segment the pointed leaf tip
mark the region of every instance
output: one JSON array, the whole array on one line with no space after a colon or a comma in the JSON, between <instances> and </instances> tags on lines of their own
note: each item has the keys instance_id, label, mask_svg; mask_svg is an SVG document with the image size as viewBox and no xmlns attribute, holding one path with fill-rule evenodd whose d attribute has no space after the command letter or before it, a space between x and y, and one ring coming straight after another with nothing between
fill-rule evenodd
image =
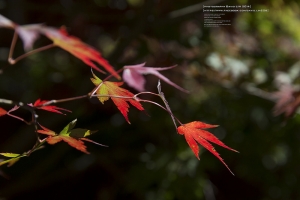
<instances>
[{"instance_id":1,"label":"pointed leaf tip","mask_svg":"<svg viewBox=\"0 0 300 200\"><path fill-rule=\"evenodd\" d=\"M197 158L200 159L199 156L199 148L197 142L209 151L220 160L233 175L235 175L233 173L227 165L220 156L218 152L215 149L209 142L211 142L235 152L237 152L237 151L231 148L226 145L215 136L209 132L203 129L216 127L218 125L213 125L207 124L199 121L195 121L182 125L177 128L178 133L185 136L185 138L188 144Z\"/></svg>"}]
</instances>

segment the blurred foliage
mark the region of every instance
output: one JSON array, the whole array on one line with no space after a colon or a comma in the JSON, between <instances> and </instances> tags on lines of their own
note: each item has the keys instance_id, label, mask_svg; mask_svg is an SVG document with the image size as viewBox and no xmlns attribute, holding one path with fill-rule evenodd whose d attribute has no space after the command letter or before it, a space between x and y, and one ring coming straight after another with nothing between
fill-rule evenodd
<instances>
[{"instance_id":1,"label":"blurred foliage","mask_svg":"<svg viewBox=\"0 0 300 200\"><path fill-rule=\"evenodd\" d=\"M162 88L175 115L184 123L197 120L221 126L211 131L226 144L241 152L238 154L216 147L236 176L231 175L218 159L201 148L201 161L197 160L186 143L184 137L177 134L170 118L166 112L152 105L144 105L149 116L134 109L130 109L129 118L132 124L128 125L122 116L111 102L100 104L96 99L75 101L58 105L74 112L65 116L39 111L39 120L41 124L55 131L61 130L69 121L78 118L77 127L99 131L90 138L110 147L106 148L87 143L91 155L85 155L65 144L49 145L8 168L2 167L0 181L0 199L145 199L150 200L197 199L214 200L241 199L245 200L300 199L300 192L298 186L300 177L299 166L300 118L298 112L291 119L285 119L281 116L274 117L272 111L274 103L256 91L262 91L270 95L279 89L280 84L287 83L297 86L299 79L300 36L299 5L296 1L273 0L269 1L236 0L222 1L220 5L248 4L255 8L267 8L270 12L260 13L228 13L227 17L233 25L219 28L203 28L203 14L200 7L197 11L191 9L202 4L195 0L178 1L164 0L90 0L86 1L72 0L13 0L0 0L0 13L10 19L20 24L41 23L57 27L65 25L71 34L100 50L117 70L125 65L147 62L147 66L163 67L178 64L177 68L162 73L191 92L188 96L163 83ZM91 73L81 61L60 49L56 48L33 55L11 67L7 62L8 53L13 32L5 29L0 29L0 69L4 71L0 75L0 97L30 103L38 99L60 99L88 93L94 87L90 81ZM12 152L21 153L31 148L35 142L34 128L4 115L0 121L1 131L0 152ZM157 78L148 76L146 88L150 91L156 91ZM35 43L36 48L50 43L48 39L42 38ZM14 57L23 53L22 43L18 41ZM18 114L26 118L30 118L30 113L20 111Z\"/></svg>"}]
</instances>

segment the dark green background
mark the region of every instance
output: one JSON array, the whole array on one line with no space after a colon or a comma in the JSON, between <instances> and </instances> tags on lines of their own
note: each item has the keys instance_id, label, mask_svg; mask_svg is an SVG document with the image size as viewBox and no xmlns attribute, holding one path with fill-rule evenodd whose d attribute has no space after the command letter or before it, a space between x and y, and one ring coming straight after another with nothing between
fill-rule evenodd
<instances>
[{"instance_id":1,"label":"dark green background","mask_svg":"<svg viewBox=\"0 0 300 200\"><path fill-rule=\"evenodd\" d=\"M53 1L25 0L0 0L0 13L19 24L44 23L49 26L59 27L64 24L70 33L101 51L106 59L117 69L127 65L145 62L147 66L164 67L178 64L177 68L162 73L178 84L192 92L187 95L162 82L162 88L175 115L184 123L198 120L221 126L210 130L225 143L241 153L238 154L216 146L216 149L235 174L233 177L220 161L201 147L201 158L199 162L189 148L183 136L177 134L168 114L154 105L143 104L150 117L132 107L128 115L132 125L127 124L115 106L109 101L103 105L95 99L89 100L85 99L57 105L73 111L65 116L39 110L39 123L58 132L68 123L74 119L78 119L77 127L99 131L89 138L110 147L106 148L87 143L91 155L86 155L62 142L53 146L48 145L43 149L34 153L29 158L23 158L12 167L1 166L0 195L1 199L122 199L171 200L175 199L238 200L299 199L300 118L298 114L287 120L280 116L275 118L272 113L273 102L249 93L244 86L250 84L269 93L277 90L274 84L276 71L286 72L298 61L300 38L299 5L293 1L283 3L279 1L222 1L221 5L245 4L269 9L269 13L231 13L225 16L232 22L232 26L217 28L203 28L203 14L201 9L192 10L201 2L194 0L177 1L167 0L90 0L86 1L72 0ZM13 33L11 30L0 28L0 68L3 72L0 76L0 97L30 103L39 98L50 100L65 98L86 94L94 88L90 80L91 74L89 67L73 56L59 48L55 48L33 55L11 67L6 61ZM30 149L35 143L34 128L15 119L5 116L0 118L0 152L10 152L21 153ZM240 68L229 68L230 72L225 72L211 67L205 60L214 52L242 61L246 60L250 61L246 72L237 76L232 75ZM157 77L147 76L147 90L156 92ZM42 36L35 44L35 48L52 43ZM23 54L22 44L19 39L13 57ZM30 120L30 113L20 110L16 114ZM259 82L256 77L257 73L265 75L265 81ZM299 82L297 73L293 84ZM153 101L160 101L150 96ZM9 106L1 105L6 110ZM98 74L102 79L106 76Z\"/></svg>"}]
</instances>

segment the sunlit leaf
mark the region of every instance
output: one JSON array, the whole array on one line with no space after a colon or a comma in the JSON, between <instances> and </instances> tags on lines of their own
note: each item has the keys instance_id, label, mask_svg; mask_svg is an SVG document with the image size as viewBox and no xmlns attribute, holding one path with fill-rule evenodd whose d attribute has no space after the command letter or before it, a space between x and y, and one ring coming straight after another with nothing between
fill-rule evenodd
<instances>
[{"instance_id":1,"label":"sunlit leaf","mask_svg":"<svg viewBox=\"0 0 300 200\"><path fill-rule=\"evenodd\" d=\"M125 118L128 123L130 123L128 117L128 112L129 106L128 102L138 109L142 111L144 109L140 103L134 99L132 97L135 95L133 94L127 90L120 87L123 83L124 82L114 82L106 81L102 82L102 80L98 78L94 73L93 75L94 78L91 78L92 82L97 86L101 85L99 89L96 92L101 103L103 103L110 98L111 98L114 103Z\"/></svg>"},{"instance_id":2,"label":"sunlit leaf","mask_svg":"<svg viewBox=\"0 0 300 200\"><path fill-rule=\"evenodd\" d=\"M202 129L218 127L217 126L219 125L213 125L207 124L199 121L195 121L180 126L177 130L179 134L184 135L187 142L190 147L197 158L200 159L199 156L199 148L197 142L209 151L214 155L226 166L229 171L233 174L232 172L227 165L223 160L218 153L214 148L209 142L211 142L228 149L237 152L237 151L231 148L226 145L215 136L209 132Z\"/></svg>"},{"instance_id":3,"label":"sunlit leaf","mask_svg":"<svg viewBox=\"0 0 300 200\"><path fill-rule=\"evenodd\" d=\"M60 135L67 135L68 136L69 135L71 130L75 127L77 120L78 119L76 119L72 121L66 126L64 128L59 134Z\"/></svg>"}]
</instances>

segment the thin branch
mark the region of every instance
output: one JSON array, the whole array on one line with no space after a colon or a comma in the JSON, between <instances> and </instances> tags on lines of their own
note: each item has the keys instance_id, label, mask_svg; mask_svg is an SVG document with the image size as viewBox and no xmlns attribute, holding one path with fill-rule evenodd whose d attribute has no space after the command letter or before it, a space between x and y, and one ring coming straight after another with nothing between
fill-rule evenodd
<instances>
[{"instance_id":1,"label":"thin branch","mask_svg":"<svg viewBox=\"0 0 300 200\"><path fill-rule=\"evenodd\" d=\"M103 80L102 81L102 82L92 90L93 91L88 94L90 97L91 98L96 92L96 90L97 92L102 85L103 85L104 81L106 81L112 77L114 76L112 74L108 76ZM124 68L122 68L116 71L119 75L120 72L124 70Z\"/></svg>"},{"instance_id":2,"label":"thin branch","mask_svg":"<svg viewBox=\"0 0 300 200\"><path fill-rule=\"evenodd\" d=\"M60 103L65 102L72 101L80 99L87 98L90 96L88 95L83 95L81 96L80 96L68 98L56 100L52 100L48 101L45 103L41 105L37 106L37 108L45 106L52 104Z\"/></svg>"},{"instance_id":3,"label":"thin branch","mask_svg":"<svg viewBox=\"0 0 300 200\"><path fill-rule=\"evenodd\" d=\"M134 97L137 97L138 95L145 94L150 94L160 97L160 95L152 92L146 92L148 91L144 92L141 92L134 95Z\"/></svg>"},{"instance_id":4,"label":"thin branch","mask_svg":"<svg viewBox=\"0 0 300 200\"><path fill-rule=\"evenodd\" d=\"M125 96L111 95L96 95L98 94L91 96L92 97L105 97L116 98L129 99L138 100L133 96L134 97Z\"/></svg>"},{"instance_id":5,"label":"thin branch","mask_svg":"<svg viewBox=\"0 0 300 200\"><path fill-rule=\"evenodd\" d=\"M15 118L26 123L27 125L31 125L32 123L33 122L29 122L20 117L17 116L12 114L9 112L8 112L5 114L11 117Z\"/></svg>"},{"instance_id":6,"label":"thin branch","mask_svg":"<svg viewBox=\"0 0 300 200\"><path fill-rule=\"evenodd\" d=\"M13 37L10 49L8 58L8 62L11 63L11 60L13 56L13 53L17 39L18 39L18 35L16 31L15 30Z\"/></svg>"},{"instance_id":7,"label":"thin branch","mask_svg":"<svg viewBox=\"0 0 300 200\"><path fill-rule=\"evenodd\" d=\"M97 92L99 88L103 85L103 80L99 85L94 88L91 93L88 94L90 98L96 93L96 90Z\"/></svg>"},{"instance_id":8,"label":"thin branch","mask_svg":"<svg viewBox=\"0 0 300 200\"><path fill-rule=\"evenodd\" d=\"M170 114L171 113L172 113L171 117L176 129L177 132L177 127L174 116L168 103L165 97L163 92L161 90L161 85L160 80L158 80L158 84L157 87L159 94L159 95L164 103L166 107L166 108ZM180 124L182 125L181 122Z\"/></svg>"},{"instance_id":9,"label":"thin branch","mask_svg":"<svg viewBox=\"0 0 300 200\"><path fill-rule=\"evenodd\" d=\"M15 59L12 58L12 54L10 50L10 52L8 60L8 62L12 65L16 64L16 63L22 59L31 55L35 53L43 51L51 48L57 46L54 44L49 44L49 45L42 47L39 48L26 53L20 56ZM13 46L13 43L12 44Z\"/></svg>"},{"instance_id":10,"label":"thin branch","mask_svg":"<svg viewBox=\"0 0 300 200\"><path fill-rule=\"evenodd\" d=\"M35 151L36 151L42 148L42 146L46 141L47 138L45 138L41 140L38 140L31 150L30 150L27 152L23 153L23 155L29 156L29 155Z\"/></svg>"},{"instance_id":11,"label":"thin branch","mask_svg":"<svg viewBox=\"0 0 300 200\"><path fill-rule=\"evenodd\" d=\"M103 81L103 82L106 81L111 78L114 77L111 73L110 75L106 77ZM118 72L118 74L124 70L124 68L122 68L116 71L117 74Z\"/></svg>"},{"instance_id":12,"label":"thin branch","mask_svg":"<svg viewBox=\"0 0 300 200\"><path fill-rule=\"evenodd\" d=\"M174 113L172 113L166 109L166 108L159 104L155 102L149 100L139 99L137 100L140 102L144 102L153 104L161 108L167 112L173 117L174 117L174 120L175 118L177 122L182 125L181 121L176 117L172 114Z\"/></svg>"}]
</instances>

